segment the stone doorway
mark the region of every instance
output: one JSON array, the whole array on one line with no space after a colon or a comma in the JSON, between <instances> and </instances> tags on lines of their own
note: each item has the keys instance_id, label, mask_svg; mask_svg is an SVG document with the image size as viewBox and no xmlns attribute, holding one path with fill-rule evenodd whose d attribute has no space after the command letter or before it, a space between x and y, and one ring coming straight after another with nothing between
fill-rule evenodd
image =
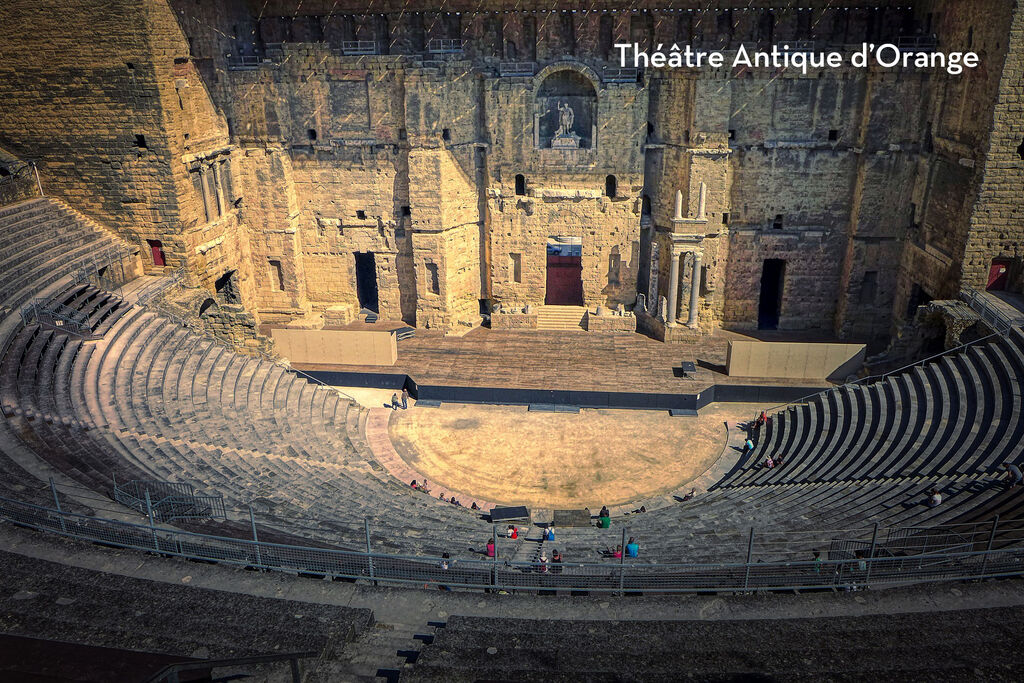
<instances>
[{"instance_id":1,"label":"stone doorway","mask_svg":"<svg viewBox=\"0 0 1024 683\"><path fill-rule=\"evenodd\" d=\"M761 280L758 319L758 329L767 330L773 330L778 329L780 318L785 276L785 260L779 259L766 259L763 264Z\"/></svg>"},{"instance_id":2,"label":"stone doorway","mask_svg":"<svg viewBox=\"0 0 1024 683\"><path fill-rule=\"evenodd\" d=\"M374 252L354 252L356 281L357 295L361 309L366 309L375 313L379 313L378 287Z\"/></svg>"},{"instance_id":3,"label":"stone doorway","mask_svg":"<svg viewBox=\"0 0 1024 683\"><path fill-rule=\"evenodd\" d=\"M547 244L546 288L545 305L580 306L584 304L582 277L582 246L580 237L549 237Z\"/></svg>"}]
</instances>

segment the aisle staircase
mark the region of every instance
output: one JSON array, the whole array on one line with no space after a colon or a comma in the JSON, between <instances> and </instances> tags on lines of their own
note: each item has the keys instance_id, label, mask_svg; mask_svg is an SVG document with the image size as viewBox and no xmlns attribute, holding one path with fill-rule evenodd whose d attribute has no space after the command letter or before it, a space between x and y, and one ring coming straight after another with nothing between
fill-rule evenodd
<instances>
[{"instance_id":1,"label":"aisle staircase","mask_svg":"<svg viewBox=\"0 0 1024 683\"><path fill-rule=\"evenodd\" d=\"M582 330L583 321L587 308L580 306L559 306L546 305L538 307L538 317L537 330Z\"/></svg>"}]
</instances>

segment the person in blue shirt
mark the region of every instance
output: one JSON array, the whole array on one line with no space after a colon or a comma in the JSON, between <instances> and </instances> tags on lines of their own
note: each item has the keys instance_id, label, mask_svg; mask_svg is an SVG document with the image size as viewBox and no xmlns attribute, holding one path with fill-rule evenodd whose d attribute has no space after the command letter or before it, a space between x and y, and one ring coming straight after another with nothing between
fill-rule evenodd
<instances>
[{"instance_id":1,"label":"person in blue shirt","mask_svg":"<svg viewBox=\"0 0 1024 683\"><path fill-rule=\"evenodd\" d=\"M626 556L632 558L637 558L639 553L639 546L634 537L630 537L628 542L626 546Z\"/></svg>"}]
</instances>

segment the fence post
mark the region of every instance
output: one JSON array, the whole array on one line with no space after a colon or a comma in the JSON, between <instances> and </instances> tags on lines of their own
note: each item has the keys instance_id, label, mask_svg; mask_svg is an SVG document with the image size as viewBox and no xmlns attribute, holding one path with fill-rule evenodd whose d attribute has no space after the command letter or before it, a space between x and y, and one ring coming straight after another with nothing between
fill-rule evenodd
<instances>
[{"instance_id":1,"label":"fence post","mask_svg":"<svg viewBox=\"0 0 1024 683\"><path fill-rule=\"evenodd\" d=\"M620 596L624 595L624 576L625 570L624 563L626 552L627 534L627 530L623 525L620 550L620 569L619 594Z\"/></svg>"},{"instance_id":2,"label":"fence post","mask_svg":"<svg viewBox=\"0 0 1024 683\"><path fill-rule=\"evenodd\" d=\"M498 554L497 537L496 525L492 522L492 542L494 549L494 554L492 558L491 579L491 585L493 589L497 584L497 558Z\"/></svg>"},{"instance_id":3,"label":"fence post","mask_svg":"<svg viewBox=\"0 0 1024 683\"><path fill-rule=\"evenodd\" d=\"M988 558L993 546L999 520L999 515L996 514L993 521L987 544L985 555L984 555L979 579L983 577L986 571Z\"/></svg>"},{"instance_id":4,"label":"fence post","mask_svg":"<svg viewBox=\"0 0 1024 683\"><path fill-rule=\"evenodd\" d=\"M749 533L748 545L746 558L744 582L744 591L748 590L751 564L754 540L754 528L751 526Z\"/></svg>"},{"instance_id":5,"label":"fence post","mask_svg":"<svg viewBox=\"0 0 1024 683\"><path fill-rule=\"evenodd\" d=\"M877 537L879 526L878 522L874 522L870 548L867 563L866 573L864 581L865 585L869 585L874 560Z\"/></svg>"},{"instance_id":6,"label":"fence post","mask_svg":"<svg viewBox=\"0 0 1024 683\"><path fill-rule=\"evenodd\" d=\"M255 557L258 568L263 572L261 553L256 525L255 521L254 512L250 504L248 508L250 518L251 530L254 542L255 553Z\"/></svg>"},{"instance_id":7,"label":"fence post","mask_svg":"<svg viewBox=\"0 0 1024 683\"><path fill-rule=\"evenodd\" d=\"M152 535L154 547L155 550L160 551L155 528L154 515L149 491L146 489L145 494L145 498L149 523Z\"/></svg>"},{"instance_id":8,"label":"fence post","mask_svg":"<svg viewBox=\"0 0 1024 683\"><path fill-rule=\"evenodd\" d=\"M67 532L65 519L61 507L55 483L53 478L49 476L49 483L56 510L60 519L61 531L65 533Z\"/></svg>"},{"instance_id":9,"label":"fence post","mask_svg":"<svg viewBox=\"0 0 1024 683\"><path fill-rule=\"evenodd\" d=\"M373 560L372 556L370 532L368 518L364 518L365 545L368 564L368 568L369 578L373 581L373 585L376 586L375 574Z\"/></svg>"},{"instance_id":10,"label":"fence post","mask_svg":"<svg viewBox=\"0 0 1024 683\"><path fill-rule=\"evenodd\" d=\"M39 192L41 197L46 197L42 187L36 163L33 161L30 162L32 167Z\"/></svg>"}]
</instances>

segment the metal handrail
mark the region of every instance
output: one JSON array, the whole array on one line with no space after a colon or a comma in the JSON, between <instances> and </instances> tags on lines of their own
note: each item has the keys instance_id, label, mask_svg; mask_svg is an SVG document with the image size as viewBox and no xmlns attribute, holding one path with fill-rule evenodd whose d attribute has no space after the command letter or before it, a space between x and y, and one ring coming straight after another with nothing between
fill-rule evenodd
<instances>
[{"instance_id":1,"label":"metal handrail","mask_svg":"<svg viewBox=\"0 0 1024 683\"><path fill-rule=\"evenodd\" d=\"M536 72L537 64L534 62L500 62L499 67L499 75L502 77L524 77L533 76Z\"/></svg>"},{"instance_id":2,"label":"metal handrail","mask_svg":"<svg viewBox=\"0 0 1024 683\"><path fill-rule=\"evenodd\" d=\"M963 287L960 292L960 297L977 313L988 323L1003 334L1007 334L1014 326L1013 321L1001 311L993 307L982 297L982 293L977 289L970 287Z\"/></svg>"},{"instance_id":3,"label":"metal handrail","mask_svg":"<svg viewBox=\"0 0 1024 683\"><path fill-rule=\"evenodd\" d=\"M376 41L370 41L357 40L353 41L342 41L341 48L344 55L375 55L379 53L378 44Z\"/></svg>"},{"instance_id":4,"label":"metal handrail","mask_svg":"<svg viewBox=\"0 0 1024 683\"><path fill-rule=\"evenodd\" d=\"M319 653L311 651L302 652L295 652L221 659L174 663L164 667L141 683L161 683L165 681L172 683L177 681L176 674L187 671L270 663L288 661L292 663L292 683L300 683L301 678L297 668L298 659L306 659L318 656Z\"/></svg>"},{"instance_id":5,"label":"metal handrail","mask_svg":"<svg viewBox=\"0 0 1024 683\"><path fill-rule=\"evenodd\" d=\"M622 559L606 562L573 562L555 566L533 562L487 559L442 558L381 553L284 544L203 534L176 529L137 524L83 515L0 497L0 517L21 526L106 545L191 559L272 571L298 572L384 584L418 586L434 585L475 589L539 590L554 589L615 593L635 591L663 593L848 588L855 586L888 586L1024 575L1024 546L991 548L997 535L997 522L992 523L986 551L929 551L906 554L887 553L883 544L876 544L877 526L869 542L858 542L859 555L842 550L826 559L793 561L754 561L748 548L745 562L712 562L626 563ZM754 533L751 529L749 548L753 547Z\"/></svg>"},{"instance_id":6,"label":"metal handrail","mask_svg":"<svg viewBox=\"0 0 1024 683\"><path fill-rule=\"evenodd\" d=\"M824 389L784 403L765 409L765 413L777 413L791 406L805 403L811 398L825 394L831 391L836 391L853 386L870 384L895 374L903 372L917 366L922 365L945 355L953 353L996 337L1006 334L998 331L984 337L943 351L890 371L858 379L836 386Z\"/></svg>"},{"instance_id":7,"label":"metal handrail","mask_svg":"<svg viewBox=\"0 0 1024 683\"><path fill-rule=\"evenodd\" d=\"M433 54L459 54L464 51L465 41L461 39L431 39L428 43L427 48L427 52Z\"/></svg>"}]
</instances>

